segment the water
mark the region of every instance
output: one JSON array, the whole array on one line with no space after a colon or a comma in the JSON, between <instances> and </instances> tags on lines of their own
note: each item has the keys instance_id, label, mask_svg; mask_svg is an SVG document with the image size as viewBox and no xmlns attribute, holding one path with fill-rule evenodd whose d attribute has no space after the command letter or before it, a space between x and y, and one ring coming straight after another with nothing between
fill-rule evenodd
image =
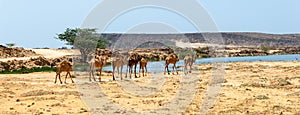
<instances>
[{"instance_id":1,"label":"water","mask_svg":"<svg viewBox=\"0 0 300 115\"><path fill-rule=\"evenodd\" d=\"M300 54L290 54L288 55L278 55L260 56L255 56L237 57L233 57L215 58L207 58L197 59L195 63L196 64L201 64L205 63L205 64L209 63L220 62L248 62L267 61L294 61L300 59ZM148 72L155 73L164 72L164 67L165 61L162 61L158 62L150 62L147 64ZM107 66L103 68L103 70L108 71L112 71L112 67L111 66ZM183 66L183 60L181 60L175 65L178 66ZM172 70L173 64L172 64L170 65L169 66L169 70ZM123 72L125 72L126 66L123 67ZM137 70L139 70L139 66L137 66Z\"/></svg>"}]
</instances>

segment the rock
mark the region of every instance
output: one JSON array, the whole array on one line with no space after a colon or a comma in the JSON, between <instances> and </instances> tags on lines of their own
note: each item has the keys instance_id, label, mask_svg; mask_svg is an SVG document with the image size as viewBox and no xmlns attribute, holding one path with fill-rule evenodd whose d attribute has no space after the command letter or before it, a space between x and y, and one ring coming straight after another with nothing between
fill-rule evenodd
<instances>
[{"instance_id":1,"label":"rock","mask_svg":"<svg viewBox=\"0 0 300 115\"><path fill-rule=\"evenodd\" d=\"M18 47L14 48L8 48L4 46L0 45L0 58L4 58L17 57L24 57L35 56L37 55L34 51L30 50L26 50L23 48Z\"/></svg>"}]
</instances>

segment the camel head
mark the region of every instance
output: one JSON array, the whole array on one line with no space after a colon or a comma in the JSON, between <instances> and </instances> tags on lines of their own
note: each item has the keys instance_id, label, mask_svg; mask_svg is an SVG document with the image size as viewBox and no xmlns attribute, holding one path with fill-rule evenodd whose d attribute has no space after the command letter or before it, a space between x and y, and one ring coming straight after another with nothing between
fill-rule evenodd
<instances>
[{"instance_id":1,"label":"camel head","mask_svg":"<svg viewBox=\"0 0 300 115\"><path fill-rule=\"evenodd\" d=\"M193 55L192 58L193 63L196 61L197 57L197 55Z\"/></svg>"},{"instance_id":2,"label":"camel head","mask_svg":"<svg viewBox=\"0 0 300 115\"><path fill-rule=\"evenodd\" d=\"M109 58L108 56L103 56L102 59L103 60L107 61Z\"/></svg>"},{"instance_id":3,"label":"camel head","mask_svg":"<svg viewBox=\"0 0 300 115\"><path fill-rule=\"evenodd\" d=\"M142 57L137 53L131 53L129 57L129 60L140 60Z\"/></svg>"}]
</instances>

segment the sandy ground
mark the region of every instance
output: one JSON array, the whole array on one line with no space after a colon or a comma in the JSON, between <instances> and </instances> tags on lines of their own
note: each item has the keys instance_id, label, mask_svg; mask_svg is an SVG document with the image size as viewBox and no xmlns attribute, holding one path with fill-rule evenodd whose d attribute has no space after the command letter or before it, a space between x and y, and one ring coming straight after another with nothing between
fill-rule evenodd
<instances>
[{"instance_id":1,"label":"sandy ground","mask_svg":"<svg viewBox=\"0 0 300 115\"><path fill-rule=\"evenodd\" d=\"M130 114L140 112L145 112L162 108L162 112L171 111L163 108L174 100L176 96L183 84L192 84L190 83L180 82L187 77L200 75L199 84L195 86L196 92L192 97L189 104L183 108L183 114L198 114L206 96L207 90L210 84L213 66L209 64L196 65L193 72L187 76L173 75L166 75L160 74L161 80L165 80L162 86L155 89L153 94L149 95L135 95L130 93L129 89L125 90L124 85L136 84L142 86L152 84L148 80L157 75L151 74L141 78L136 78L132 80L127 79L122 81L118 77L116 81L112 81L111 73L104 73L102 78L103 82L89 82L87 77L80 77L84 74L79 72L74 73L76 84L53 84L55 73L51 72L11 75L0 75L0 114L66 114L90 114L94 113L103 114L107 113L122 114ZM236 63L228 63L225 69L225 83L221 83L221 89L214 105L209 108L208 114L274 114L300 114L300 62L240 62ZM95 109L91 108L89 103L100 104L115 104L123 109L117 110L109 106L105 105ZM87 101L84 96L89 95L88 91L99 92L96 87L101 88L102 94L94 97ZM106 103L102 100L106 99L111 101ZM152 112L152 114L159 114L159 112ZM134 111L132 113L124 110ZM180 100L190 100L184 98ZM70 83L69 78L66 82ZM138 89L142 91L147 89ZM89 89L82 91L85 88Z\"/></svg>"}]
</instances>

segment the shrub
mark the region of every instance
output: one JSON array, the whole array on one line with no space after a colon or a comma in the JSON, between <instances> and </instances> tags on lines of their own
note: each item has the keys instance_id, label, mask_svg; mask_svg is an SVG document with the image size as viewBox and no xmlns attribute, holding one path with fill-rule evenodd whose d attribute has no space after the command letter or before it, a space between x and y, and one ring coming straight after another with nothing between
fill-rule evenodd
<instances>
[{"instance_id":1,"label":"shrub","mask_svg":"<svg viewBox=\"0 0 300 115\"><path fill-rule=\"evenodd\" d=\"M57 68L45 67L36 67L32 68L29 68L31 69L25 68L20 69L22 70L17 70L9 71L7 70L0 72L0 74L22 74L26 73L41 72L53 72L57 70Z\"/></svg>"}]
</instances>

